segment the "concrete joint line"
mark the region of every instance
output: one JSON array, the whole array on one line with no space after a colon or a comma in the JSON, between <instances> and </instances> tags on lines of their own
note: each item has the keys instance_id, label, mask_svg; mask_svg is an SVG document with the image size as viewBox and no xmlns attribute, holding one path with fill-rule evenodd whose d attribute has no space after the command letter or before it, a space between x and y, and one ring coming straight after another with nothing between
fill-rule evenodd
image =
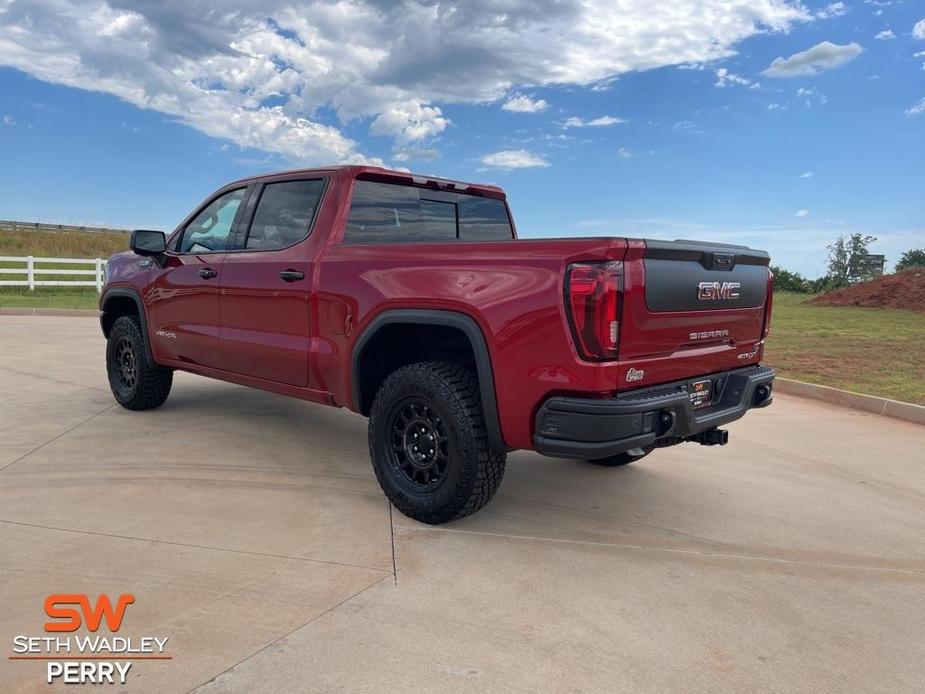
<instances>
[{"instance_id":1,"label":"concrete joint line","mask_svg":"<svg viewBox=\"0 0 925 694\"><path fill-rule=\"evenodd\" d=\"M222 676L232 671L239 666L283 640L287 638L321 618L338 609L345 604L350 601L373 588L388 578L388 576L382 576L370 584L344 599L340 602L292 629L292 630L268 643L259 649L238 662L212 677L212 678L190 689L186 694L190 694L203 687L213 682Z\"/></svg>"},{"instance_id":2,"label":"concrete joint line","mask_svg":"<svg viewBox=\"0 0 925 694\"><path fill-rule=\"evenodd\" d=\"M1 473L41 449L73 431L100 415L116 406L115 402L83 420L29 451L6 465L0 469Z\"/></svg>"},{"instance_id":3,"label":"concrete joint line","mask_svg":"<svg viewBox=\"0 0 925 694\"><path fill-rule=\"evenodd\" d=\"M386 568L355 564L330 560L326 560L313 558L237 549L159 539L123 535L84 530L57 527L0 518L0 523L59 532L72 533L137 542L151 543L190 548L279 559L347 567L378 572L391 575L392 571Z\"/></svg>"}]
</instances>

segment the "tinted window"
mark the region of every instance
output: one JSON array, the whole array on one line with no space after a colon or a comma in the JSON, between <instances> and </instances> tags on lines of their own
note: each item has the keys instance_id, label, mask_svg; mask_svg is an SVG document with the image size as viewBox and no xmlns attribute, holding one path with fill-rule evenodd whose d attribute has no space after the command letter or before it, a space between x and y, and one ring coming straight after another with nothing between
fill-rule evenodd
<instances>
[{"instance_id":1,"label":"tinted window","mask_svg":"<svg viewBox=\"0 0 925 694\"><path fill-rule=\"evenodd\" d=\"M194 253L225 250L231 247L233 222L246 190L242 188L224 194L213 201L196 216L187 226L184 231L178 248L179 252L190 252Z\"/></svg>"},{"instance_id":2,"label":"tinted window","mask_svg":"<svg viewBox=\"0 0 925 694\"><path fill-rule=\"evenodd\" d=\"M423 240L451 240L457 238L457 205L451 202L428 200L420 200L422 232L419 237Z\"/></svg>"},{"instance_id":3,"label":"tinted window","mask_svg":"<svg viewBox=\"0 0 925 694\"><path fill-rule=\"evenodd\" d=\"M468 240L509 239L513 236L504 201L401 185L361 181L356 181L345 236L345 243L432 242L460 239Z\"/></svg>"},{"instance_id":4,"label":"tinted window","mask_svg":"<svg viewBox=\"0 0 925 694\"><path fill-rule=\"evenodd\" d=\"M417 189L411 187L382 184L365 181L356 181L345 236L346 241L352 243L371 243L408 240L416 240L415 234L419 232L420 222L420 203Z\"/></svg>"},{"instance_id":5,"label":"tinted window","mask_svg":"<svg viewBox=\"0 0 925 694\"><path fill-rule=\"evenodd\" d=\"M506 205L503 200L466 195L458 195L460 237L463 241L511 239L513 235Z\"/></svg>"},{"instance_id":6,"label":"tinted window","mask_svg":"<svg viewBox=\"0 0 925 694\"><path fill-rule=\"evenodd\" d=\"M263 190L247 235L245 247L249 249L278 249L293 245L307 236L322 194L324 184L323 180L308 180L306 181L290 181L267 184Z\"/></svg>"}]
</instances>

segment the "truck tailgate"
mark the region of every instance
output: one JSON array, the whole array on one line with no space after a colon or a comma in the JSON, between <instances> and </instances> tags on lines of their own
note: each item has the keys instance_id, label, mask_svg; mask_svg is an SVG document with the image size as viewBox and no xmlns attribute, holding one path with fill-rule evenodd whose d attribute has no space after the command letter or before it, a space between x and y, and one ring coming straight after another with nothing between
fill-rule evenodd
<instances>
[{"instance_id":1,"label":"truck tailgate","mask_svg":"<svg viewBox=\"0 0 925 694\"><path fill-rule=\"evenodd\" d=\"M628 252L625 264L625 297L620 344L620 360L691 356L709 352L726 352L728 366L745 365L758 361L769 288L768 253L747 247L691 241L668 241L646 240L643 249Z\"/></svg>"}]
</instances>

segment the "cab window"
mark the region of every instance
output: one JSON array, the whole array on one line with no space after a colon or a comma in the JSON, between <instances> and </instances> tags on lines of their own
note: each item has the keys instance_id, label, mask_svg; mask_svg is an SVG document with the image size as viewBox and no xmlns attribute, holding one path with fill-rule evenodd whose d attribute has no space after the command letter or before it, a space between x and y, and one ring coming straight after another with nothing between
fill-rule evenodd
<instances>
[{"instance_id":1,"label":"cab window","mask_svg":"<svg viewBox=\"0 0 925 694\"><path fill-rule=\"evenodd\" d=\"M245 242L245 248L255 250L268 250L285 248L299 242L307 236L320 201L324 186L324 180L318 179L270 183L265 186L258 202Z\"/></svg>"},{"instance_id":2,"label":"cab window","mask_svg":"<svg viewBox=\"0 0 925 694\"><path fill-rule=\"evenodd\" d=\"M364 244L418 242L509 240L513 238L513 232L506 205L503 200L453 192L440 191L404 185L359 180L355 183L344 240L347 244Z\"/></svg>"},{"instance_id":3,"label":"cab window","mask_svg":"<svg viewBox=\"0 0 925 694\"><path fill-rule=\"evenodd\" d=\"M233 239L233 229L235 217L245 195L246 187L224 193L210 203L185 227L177 249L181 253L200 253L226 250L232 247Z\"/></svg>"}]
</instances>

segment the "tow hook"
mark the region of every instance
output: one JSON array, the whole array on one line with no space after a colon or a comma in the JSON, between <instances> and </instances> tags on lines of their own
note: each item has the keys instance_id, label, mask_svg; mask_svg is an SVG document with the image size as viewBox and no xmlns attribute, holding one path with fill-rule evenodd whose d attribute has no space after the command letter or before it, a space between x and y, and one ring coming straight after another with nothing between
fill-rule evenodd
<instances>
[{"instance_id":1,"label":"tow hook","mask_svg":"<svg viewBox=\"0 0 925 694\"><path fill-rule=\"evenodd\" d=\"M690 440L694 441L702 445L712 446L713 445L726 445L728 442L728 431L717 428L713 428L694 435Z\"/></svg>"}]
</instances>

